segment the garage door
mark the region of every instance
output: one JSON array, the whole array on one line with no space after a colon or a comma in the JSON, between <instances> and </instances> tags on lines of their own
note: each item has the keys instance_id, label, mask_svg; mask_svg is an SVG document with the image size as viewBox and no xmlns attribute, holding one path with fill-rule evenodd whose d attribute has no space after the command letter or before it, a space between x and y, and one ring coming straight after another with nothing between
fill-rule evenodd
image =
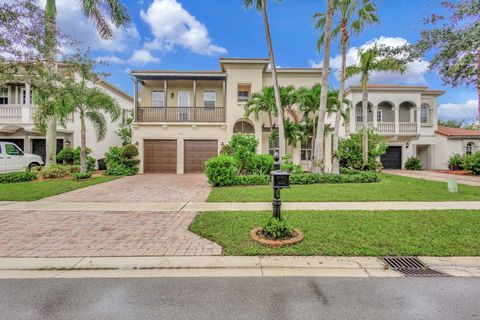
<instances>
[{"instance_id":1,"label":"garage door","mask_svg":"<svg viewBox=\"0 0 480 320\"><path fill-rule=\"evenodd\" d=\"M184 140L184 173L200 173L204 172L205 161L209 159L218 155L218 140Z\"/></svg>"},{"instance_id":2,"label":"garage door","mask_svg":"<svg viewBox=\"0 0 480 320\"><path fill-rule=\"evenodd\" d=\"M144 140L144 173L177 173L177 140Z\"/></svg>"},{"instance_id":3,"label":"garage door","mask_svg":"<svg viewBox=\"0 0 480 320\"><path fill-rule=\"evenodd\" d=\"M402 163L402 148L399 146L389 146L385 154L381 156L381 161L385 169L401 169Z\"/></svg>"}]
</instances>

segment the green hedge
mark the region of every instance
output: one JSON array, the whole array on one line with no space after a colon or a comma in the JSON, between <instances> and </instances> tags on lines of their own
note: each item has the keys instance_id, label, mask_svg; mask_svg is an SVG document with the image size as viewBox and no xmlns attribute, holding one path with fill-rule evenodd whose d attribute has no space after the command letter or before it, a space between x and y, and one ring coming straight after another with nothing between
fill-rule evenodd
<instances>
[{"instance_id":1,"label":"green hedge","mask_svg":"<svg viewBox=\"0 0 480 320\"><path fill-rule=\"evenodd\" d=\"M0 184L9 183L27 182L30 181L37 179L37 174L33 172L13 172L9 173L6 173L0 174Z\"/></svg>"}]
</instances>

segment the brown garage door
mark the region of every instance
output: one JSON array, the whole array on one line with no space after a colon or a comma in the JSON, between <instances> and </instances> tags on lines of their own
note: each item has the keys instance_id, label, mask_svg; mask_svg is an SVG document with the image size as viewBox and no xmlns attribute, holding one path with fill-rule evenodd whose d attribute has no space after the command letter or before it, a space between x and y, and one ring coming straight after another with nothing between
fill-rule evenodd
<instances>
[{"instance_id":1,"label":"brown garage door","mask_svg":"<svg viewBox=\"0 0 480 320\"><path fill-rule=\"evenodd\" d=\"M144 140L144 173L176 173L177 169L177 140Z\"/></svg>"},{"instance_id":2,"label":"brown garage door","mask_svg":"<svg viewBox=\"0 0 480 320\"><path fill-rule=\"evenodd\" d=\"M184 140L184 173L200 173L204 171L204 163L209 159L218 155L218 140Z\"/></svg>"}]
</instances>

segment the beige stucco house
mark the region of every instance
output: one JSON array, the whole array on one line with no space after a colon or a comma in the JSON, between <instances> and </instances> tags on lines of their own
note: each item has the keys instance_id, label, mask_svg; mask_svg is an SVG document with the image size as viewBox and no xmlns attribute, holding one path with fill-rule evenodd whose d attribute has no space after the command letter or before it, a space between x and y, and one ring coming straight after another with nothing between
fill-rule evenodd
<instances>
[{"instance_id":1,"label":"beige stucco house","mask_svg":"<svg viewBox=\"0 0 480 320\"><path fill-rule=\"evenodd\" d=\"M222 146L228 142L235 132L255 134L259 142L258 153L271 153L275 150L268 138L271 130L268 119L265 115L257 121L252 117L246 119L244 105L251 93L260 91L263 87L273 85L268 59L244 59L220 58L220 70L210 71L186 71L140 70L132 72L135 85L135 121L133 131L133 140L139 147L141 164L139 172L176 173L187 173L202 172L205 160L217 155ZM406 159L411 156L419 157L424 169L446 169L448 160L452 153L465 153L467 140L457 148L458 140L441 135L438 126L438 99L445 91L431 90L425 86L408 86L371 84L369 88L368 126L384 136L389 146L386 154L380 159L386 169L403 169ZM280 86L292 85L296 87L311 86L321 81L321 69L311 68L278 68L278 74ZM346 97L351 103L349 120L341 125L340 131L342 138L362 128L362 91L360 86L352 86L346 89ZM312 145L299 143L294 147L288 147L288 153L292 154L294 162L303 164L306 170ZM326 172L330 170L331 134L326 136ZM333 115L326 118L331 131L334 123ZM475 150L479 149L479 141L474 139L472 143Z\"/></svg>"}]
</instances>

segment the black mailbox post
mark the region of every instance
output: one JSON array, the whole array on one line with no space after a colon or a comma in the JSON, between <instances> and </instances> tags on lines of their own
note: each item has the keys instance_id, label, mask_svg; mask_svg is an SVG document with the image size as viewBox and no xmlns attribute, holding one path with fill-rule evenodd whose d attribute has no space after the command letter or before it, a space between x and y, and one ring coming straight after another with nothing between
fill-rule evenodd
<instances>
[{"instance_id":1,"label":"black mailbox post","mask_svg":"<svg viewBox=\"0 0 480 320\"><path fill-rule=\"evenodd\" d=\"M274 158L275 161L273 165L273 169L270 174L271 178L271 182L273 189L273 198L272 202L273 210L273 217L279 220L281 219L281 205L280 190L286 188L290 188L290 183L289 179L290 173L280 170L280 166L281 164L279 160L279 155L275 153Z\"/></svg>"}]
</instances>

